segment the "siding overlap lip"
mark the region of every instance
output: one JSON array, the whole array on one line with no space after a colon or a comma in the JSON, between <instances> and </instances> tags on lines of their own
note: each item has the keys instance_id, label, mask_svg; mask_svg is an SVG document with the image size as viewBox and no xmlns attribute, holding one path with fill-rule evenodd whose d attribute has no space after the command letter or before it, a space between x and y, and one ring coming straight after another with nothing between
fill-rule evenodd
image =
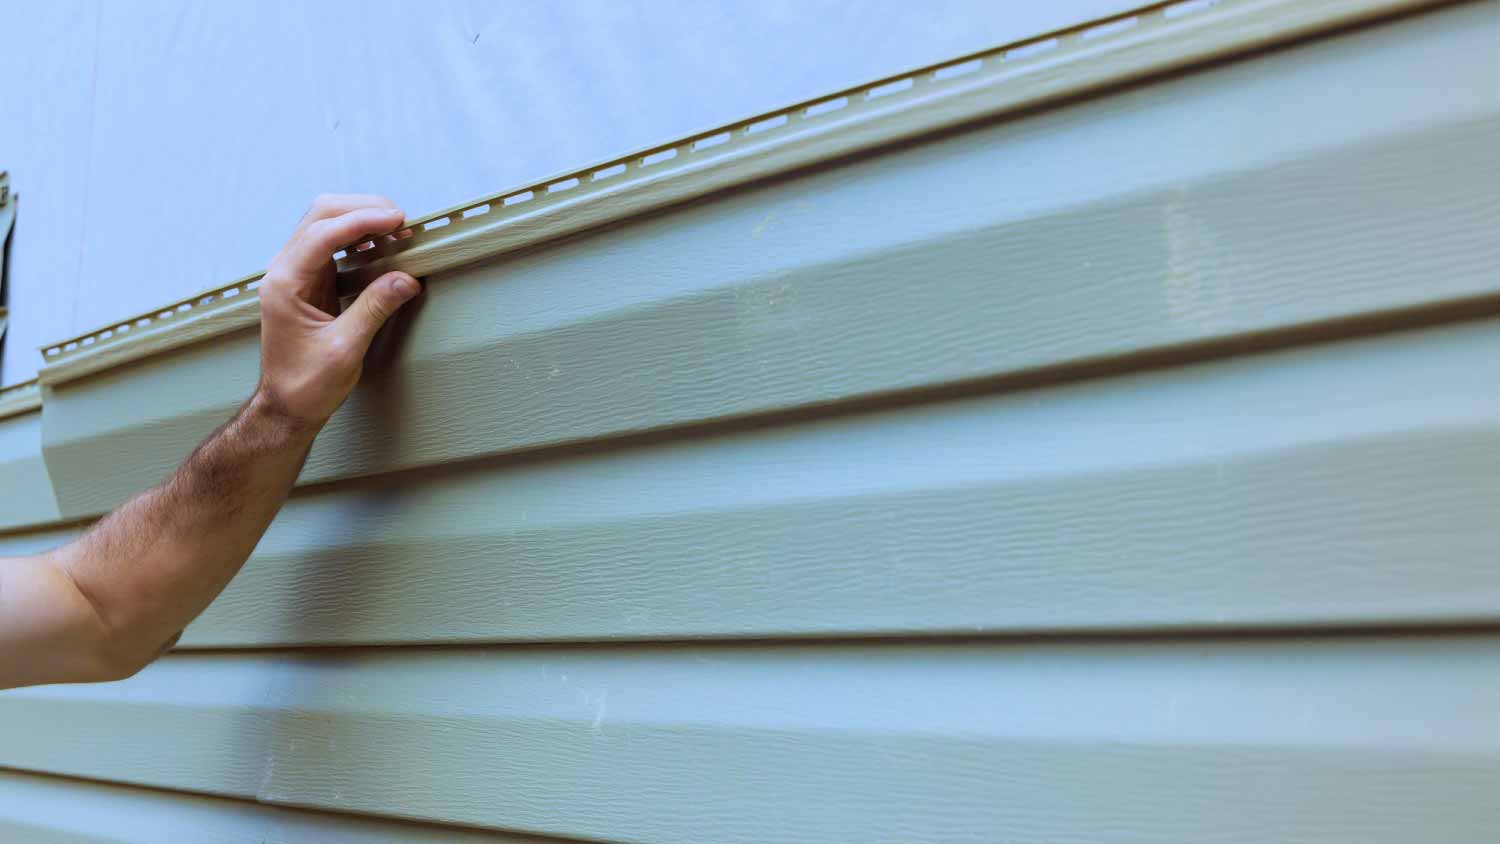
<instances>
[{"instance_id":1,"label":"siding overlap lip","mask_svg":"<svg viewBox=\"0 0 1500 844\"><path fill-rule=\"evenodd\" d=\"M42 405L43 397L40 385L36 379L31 380L0 389L0 420L39 409Z\"/></svg>"}]
</instances>

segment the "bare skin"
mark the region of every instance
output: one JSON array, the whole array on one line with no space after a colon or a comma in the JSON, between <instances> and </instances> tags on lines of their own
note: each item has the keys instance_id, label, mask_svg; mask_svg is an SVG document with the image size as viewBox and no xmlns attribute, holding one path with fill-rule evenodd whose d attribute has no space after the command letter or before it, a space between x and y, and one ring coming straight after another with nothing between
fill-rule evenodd
<instances>
[{"instance_id":1,"label":"bare skin","mask_svg":"<svg viewBox=\"0 0 1500 844\"><path fill-rule=\"evenodd\" d=\"M319 198L270 265L261 287L261 376L254 392L232 419L207 438L166 481L127 502L69 545L29 557L0 559L0 688L49 683L105 681L130 677L172 645L183 628L208 606L240 569L289 494L316 435L357 383L366 351L377 331L398 308L421 291L416 279L397 271L375 280L343 313L339 311L332 254L347 244L400 229L405 215L387 198L368 195L326 195Z\"/></svg>"}]
</instances>

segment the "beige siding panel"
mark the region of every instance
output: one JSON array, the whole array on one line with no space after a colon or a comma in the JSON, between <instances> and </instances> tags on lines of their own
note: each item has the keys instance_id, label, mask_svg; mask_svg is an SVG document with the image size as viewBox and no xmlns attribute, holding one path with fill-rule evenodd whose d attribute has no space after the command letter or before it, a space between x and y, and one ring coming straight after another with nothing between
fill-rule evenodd
<instances>
[{"instance_id":1,"label":"beige siding panel","mask_svg":"<svg viewBox=\"0 0 1500 844\"><path fill-rule=\"evenodd\" d=\"M795 646L397 650L291 655L260 653L168 657L131 680L109 685L44 687L0 694L0 765L304 805L626 841L680 842L1273 840L1278 841L1413 841L1438 828L1444 841L1482 840L1500 819L1500 728L1499 639L1476 635L1065 643L904 645L895 643Z\"/></svg>"},{"instance_id":2,"label":"beige siding panel","mask_svg":"<svg viewBox=\"0 0 1500 844\"><path fill-rule=\"evenodd\" d=\"M303 480L324 481L1030 370L1495 293L1497 196L1484 179L1500 124L1500 88L1483 83L1497 71L1500 9L1485 4L1436 13L829 168L431 280L426 302L371 365L372 376L317 443ZM94 515L163 477L196 441L230 413L254 380L257 343L250 332L62 386L46 407L46 454L66 516Z\"/></svg>"},{"instance_id":3,"label":"beige siding panel","mask_svg":"<svg viewBox=\"0 0 1500 844\"><path fill-rule=\"evenodd\" d=\"M985 396L605 452L314 488L295 497L271 528L244 572L184 637L184 646L912 633L1296 624L1436 623L1499 618L1500 400L1481 361L1500 359L1500 321L1484 320L997 396Z\"/></svg>"},{"instance_id":4,"label":"beige siding panel","mask_svg":"<svg viewBox=\"0 0 1500 844\"><path fill-rule=\"evenodd\" d=\"M561 840L316 812L190 794L28 774L15 771L0 771L0 840L12 844L187 844L204 841L213 844L548 844L566 844Z\"/></svg>"}]
</instances>

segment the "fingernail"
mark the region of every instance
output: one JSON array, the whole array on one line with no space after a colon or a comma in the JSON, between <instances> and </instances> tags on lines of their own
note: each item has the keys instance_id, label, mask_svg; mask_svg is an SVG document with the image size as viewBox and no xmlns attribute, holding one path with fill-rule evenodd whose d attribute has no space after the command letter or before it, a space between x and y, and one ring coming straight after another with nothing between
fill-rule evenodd
<instances>
[{"instance_id":1,"label":"fingernail","mask_svg":"<svg viewBox=\"0 0 1500 844\"><path fill-rule=\"evenodd\" d=\"M418 288L414 281L408 278L398 278L393 281L393 287L397 293L404 297L409 298L413 296L418 292Z\"/></svg>"}]
</instances>

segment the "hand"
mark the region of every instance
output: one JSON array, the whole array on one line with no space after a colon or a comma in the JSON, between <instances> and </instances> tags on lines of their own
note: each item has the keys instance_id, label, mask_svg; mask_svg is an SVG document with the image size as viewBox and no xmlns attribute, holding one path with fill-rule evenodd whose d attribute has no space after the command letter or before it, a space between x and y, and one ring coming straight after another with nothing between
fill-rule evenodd
<instances>
[{"instance_id":1,"label":"hand","mask_svg":"<svg viewBox=\"0 0 1500 844\"><path fill-rule=\"evenodd\" d=\"M269 268L260 285L262 372L257 391L234 417L208 437L165 482L131 499L72 543L47 553L0 561L0 688L30 684L122 679L135 673L173 643L179 633L215 599L250 555L292 489L318 431L356 384L368 346L386 319L421 290L408 273L388 272L365 289L346 312L340 314L332 254L343 246L402 229L405 216L382 196L325 196L318 199Z\"/></svg>"},{"instance_id":2,"label":"hand","mask_svg":"<svg viewBox=\"0 0 1500 844\"><path fill-rule=\"evenodd\" d=\"M260 286L261 328L261 379L257 391L278 410L299 422L320 428L342 403L360 378L363 360L376 332L398 308L421 292L415 278L400 271L384 274L364 289L348 309L340 314L333 254L342 247L400 229L405 215L385 196L357 195L320 195L298 225L290 240L272 261Z\"/></svg>"}]
</instances>

